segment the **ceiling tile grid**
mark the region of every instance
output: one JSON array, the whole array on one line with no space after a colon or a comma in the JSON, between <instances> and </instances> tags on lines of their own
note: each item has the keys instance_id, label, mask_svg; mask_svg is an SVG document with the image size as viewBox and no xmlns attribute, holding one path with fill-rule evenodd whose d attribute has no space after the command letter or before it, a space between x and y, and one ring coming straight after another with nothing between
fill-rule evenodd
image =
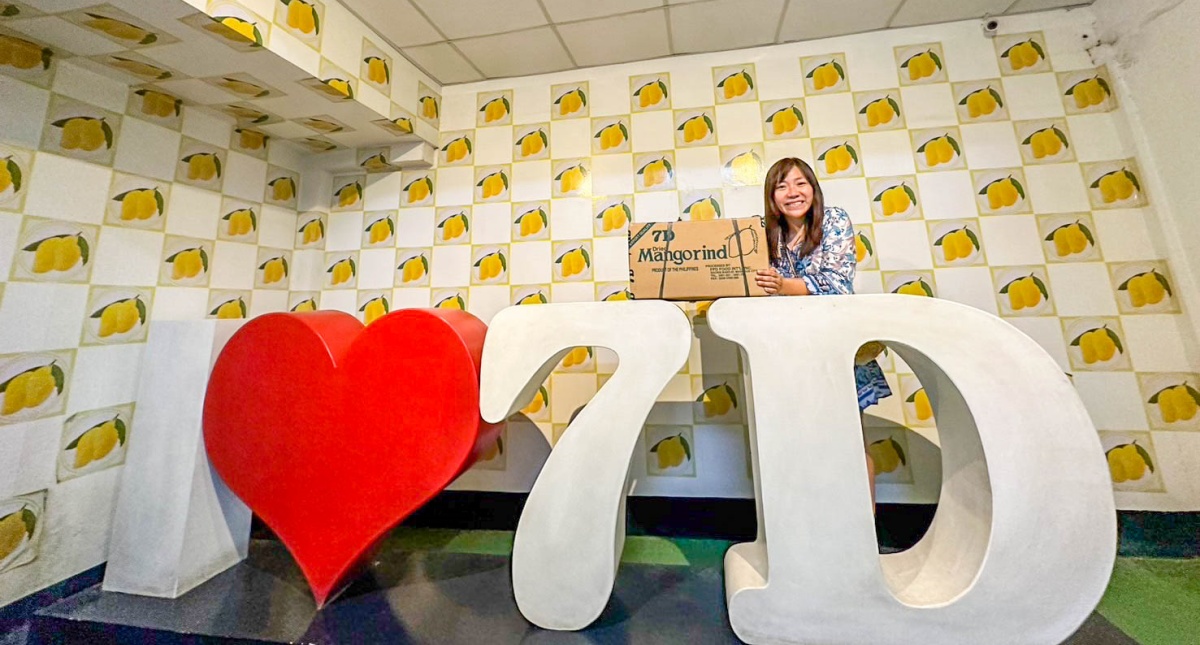
<instances>
[{"instance_id":1,"label":"ceiling tile grid","mask_svg":"<svg viewBox=\"0 0 1200 645\"><path fill-rule=\"evenodd\" d=\"M1091 0L855 0L852 7L840 0L554 0L340 0L423 72L445 85L654 59L674 55L703 53L817 39L897 27L922 25L1090 4Z\"/></svg>"}]
</instances>

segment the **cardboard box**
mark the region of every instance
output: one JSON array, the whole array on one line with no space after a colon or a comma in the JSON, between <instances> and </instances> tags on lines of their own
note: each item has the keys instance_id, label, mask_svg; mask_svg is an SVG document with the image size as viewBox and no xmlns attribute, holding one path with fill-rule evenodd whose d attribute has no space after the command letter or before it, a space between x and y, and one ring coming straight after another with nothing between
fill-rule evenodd
<instances>
[{"instance_id":1,"label":"cardboard box","mask_svg":"<svg viewBox=\"0 0 1200 645\"><path fill-rule=\"evenodd\" d=\"M629 231L629 254L631 291L635 299L708 300L724 297L768 295L755 283L755 271L769 267L764 220L758 217L745 218L632 224Z\"/></svg>"}]
</instances>

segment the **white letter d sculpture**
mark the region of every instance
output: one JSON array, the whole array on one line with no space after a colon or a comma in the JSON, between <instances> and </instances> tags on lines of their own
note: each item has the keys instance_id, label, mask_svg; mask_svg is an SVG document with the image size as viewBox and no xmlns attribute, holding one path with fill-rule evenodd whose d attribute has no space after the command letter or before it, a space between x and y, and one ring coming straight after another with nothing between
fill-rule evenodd
<instances>
[{"instance_id":1,"label":"white letter d sculpture","mask_svg":"<svg viewBox=\"0 0 1200 645\"><path fill-rule=\"evenodd\" d=\"M1036 343L1003 320L954 302L908 296L873 296L718 300L707 314L712 331L740 345L749 359L747 378L753 385L749 415L759 524L757 541L734 546L725 556L726 592L731 625L739 637L750 643L825 643L1023 644L1058 643L1070 636L1094 608L1105 590L1116 553L1116 524L1111 485L1096 432L1080 399L1059 367ZM936 516L925 536L910 551L878 556L852 371L852 358L863 341L886 341L917 374L933 405L941 442L944 478Z\"/></svg>"}]
</instances>

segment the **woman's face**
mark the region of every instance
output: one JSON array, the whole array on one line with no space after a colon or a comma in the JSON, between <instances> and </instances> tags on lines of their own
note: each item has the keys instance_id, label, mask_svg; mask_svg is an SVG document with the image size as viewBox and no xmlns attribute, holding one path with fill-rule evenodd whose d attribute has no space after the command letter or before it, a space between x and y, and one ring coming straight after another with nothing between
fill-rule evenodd
<instances>
[{"instance_id":1,"label":"woman's face","mask_svg":"<svg viewBox=\"0 0 1200 645\"><path fill-rule=\"evenodd\" d=\"M774 189L774 199L776 207L781 215L790 218L799 219L808 213L811 208L814 189L798 167L792 167Z\"/></svg>"}]
</instances>

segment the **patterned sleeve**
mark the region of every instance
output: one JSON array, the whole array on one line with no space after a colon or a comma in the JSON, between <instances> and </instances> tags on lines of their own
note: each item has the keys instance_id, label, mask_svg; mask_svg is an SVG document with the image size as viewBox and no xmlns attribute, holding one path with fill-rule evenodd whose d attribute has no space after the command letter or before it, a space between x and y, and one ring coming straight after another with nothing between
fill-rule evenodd
<instances>
[{"instance_id":1,"label":"patterned sleeve","mask_svg":"<svg viewBox=\"0 0 1200 645\"><path fill-rule=\"evenodd\" d=\"M825 210L823 229L823 237L820 249L813 253L812 259L803 277L810 293L816 295L852 294L856 267L856 251L854 230L848 214L842 208L830 207Z\"/></svg>"}]
</instances>

